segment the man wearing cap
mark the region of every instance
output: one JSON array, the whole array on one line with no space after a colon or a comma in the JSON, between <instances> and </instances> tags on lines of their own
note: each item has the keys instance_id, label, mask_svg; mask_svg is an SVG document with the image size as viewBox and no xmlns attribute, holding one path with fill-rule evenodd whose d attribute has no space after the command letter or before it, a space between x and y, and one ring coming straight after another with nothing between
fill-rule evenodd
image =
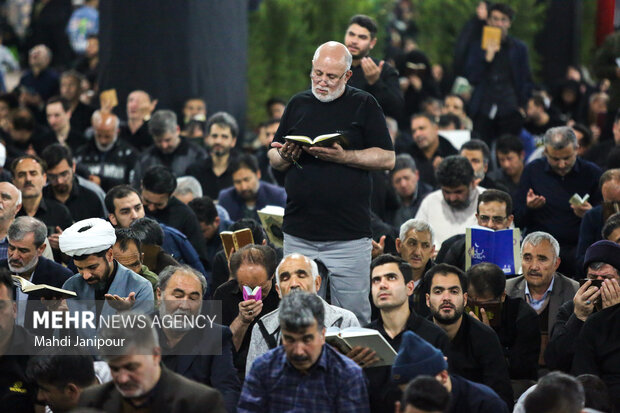
<instances>
[{"instance_id":1,"label":"man wearing cap","mask_svg":"<svg viewBox=\"0 0 620 413\"><path fill-rule=\"evenodd\" d=\"M575 339L579 334L585 322L593 313L613 306L620 303L620 252L620 245L608 240L601 240L591 245L586 251L584 263L584 271L587 275L587 281L577 291L573 299L566 302L559 308L554 325L551 330L550 340L544 354L547 365L550 369L570 372L573 358L575 353ZM600 289L592 284L592 280L603 280L603 285Z\"/></svg>"},{"instance_id":2,"label":"man wearing cap","mask_svg":"<svg viewBox=\"0 0 620 413\"><path fill-rule=\"evenodd\" d=\"M413 332L407 330L404 334L399 351L392 367L392 381L400 385L402 389L411 380L421 375L430 375L435 377L451 394L450 408L446 412L453 413L500 413L509 411L504 401L498 397L492 389L485 385L473 382L457 375L448 373L448 364L441 351L437 349Z\"/></svg>"},{"instance_id":3,"label":"man wearing cap","mask_svg":"<svg viewBox=\"0 0 620 413\"><path fill-rule=\"evenodd\" d=\"M150 282L117 262L113 257L113 246L116 240L115 230L109 222L99 218L92 218L77 222L63 232L59 238L60 249L63 253L72 257L79 272L65 282L62 288L76 292L78 300L106 300L101 312L104 316L114 313L113 309L120 311L127 310L139 311L145 313L152 311L154 300L153 290Z\"/></svg>"}]
</instances>

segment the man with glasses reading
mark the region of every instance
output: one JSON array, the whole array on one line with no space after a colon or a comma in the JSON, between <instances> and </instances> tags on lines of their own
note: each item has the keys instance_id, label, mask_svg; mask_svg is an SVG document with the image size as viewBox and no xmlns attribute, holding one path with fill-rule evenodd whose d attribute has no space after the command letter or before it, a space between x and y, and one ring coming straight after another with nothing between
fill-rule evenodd
<instances>
[{"instance_id":1,"label":"man with glasses reading","mask_svg":"<svg viewBox=\"0 0 620 413\"><path fill-rule=\"evenodd\" d=\"M501 190L489 189L479 195L476 216L477 221L479 226L485 227L495 231L509 228L513 224L512 205L512 200L509 194ZM451 264L465 271L465 254L466 238L465 234L459 234L445 240L437 257L437 262Z\"/></svg>"},{"instance_id":2,"label":"man with glasses reading","mask_svg":"<svg viewBox=\"0 0 620 413\"><path fill-rule=\"evenodd\" d=\"M369 272L371 257L370 201L371 185L370 170L388 170L394 167L395 155L382 110L375 99L366 92L346 86L351 74L352 55L342 43L328 41L317 49L312 60L311 89L294 96L288 104L268 154L272 167L286 173L285 184L287 202L283 226L285 255L298 252L312 259L319 258L330 271L331 303L353 311L362 325L370 321L369 287ZM330 146L302 146L285 140L285 136L300 135L311 137L333 133L345 135L342 144L334 143ZM325 298L326 288L324 283L319 294Z\"/></svg>"}]
</instances>

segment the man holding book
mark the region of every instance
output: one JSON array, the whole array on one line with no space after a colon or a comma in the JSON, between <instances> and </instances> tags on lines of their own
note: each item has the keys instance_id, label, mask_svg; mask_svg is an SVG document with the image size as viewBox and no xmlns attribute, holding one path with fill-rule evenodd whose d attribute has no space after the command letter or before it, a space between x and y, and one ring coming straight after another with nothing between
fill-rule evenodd
<instances>
[{"instance_id":1,"label":"man holding book","mask_svg":"<svg viewBox=\"0 0 620 413\"><path fill-rule=\"evenodd\" d=\"M315 52L311 74L312 89L294 96L288 104L268 155L273 168L286 172L287 203L283 226L285 255L298 251L311 259L320 258L332 274L330 281L332 303L351 310L363 324L370 319L370 306L368 301L371 252L370 205L371 181L369 170L384 170L393 168L395 156L392 143L381 108L370 94L347 86L351 73L352 55L342 43L329 42L320 46ZM306 147L284 140L287 135L304 135L314 137L330 133L341 133L346 139L346 148L335 142L329 147L312 146ZM325 290L319 293L325 298Z\"/></svg>"}]
</instances>

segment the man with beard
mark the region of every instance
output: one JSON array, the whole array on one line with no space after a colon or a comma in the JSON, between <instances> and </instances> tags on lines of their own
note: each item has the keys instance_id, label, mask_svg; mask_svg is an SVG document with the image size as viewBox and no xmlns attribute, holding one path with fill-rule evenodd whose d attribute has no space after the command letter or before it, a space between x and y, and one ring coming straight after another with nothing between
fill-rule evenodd
<instances>
[{"instance_id":1,"label":"man with beard","mask_svg":"<svg viewBox=\"0 0 620 413\"><path fill-rule=\"evenodd\" d=\"M447 355L452 372L469 380L489 386L503 399L511 410L513 403L513 394L506 361L504 357L502 347L496 334L492 329L464 312L467 301L467 292L468 282L464 273L459 269L453 266L445 264L438 264L424 275L430 285L430 292L426 295L427 304L430 309L434 323L443 329L451 341L451 345Z\"/></svg>"},{"instance_id":2,"label":"man with beard","mask_svg":"<svg viewBox=\"0 0 620 413\"><path fill-rule=\"evenodd\" d=\"M217 198L220 191L225 188L229 187L233 184L232 175L230 168L231 162L235 155L233 150L236 144L237 135L239 129L236 121L233 116L225 112L217 112L208 119L206 129L207 135L204 141L205 145L209 148L209 153L210 157L205 161L200 161L193 164L188 168L187 173L195 177L201 183L203 190L203 194L213 199Z\"/></svg>"},{"instance_id":3,"label":"man with beard","mask_svg":"<svg viewBox=\"0 0 620 413\"><path fill-rule=\"evenodd\" d=\"M497 182L488 176L489 163L491 159L489 147L484 141L477 139L471 139L461 146L459 154L467 158L470 162L474 171L475 178L477 181L478 185L487 189L497 189L507 192L507 188L503 185Z\"/></svg>"},{"instance_id":4,"label":"man with beard","mask_svg":"<svg viewBox=\"0 0 620 413\"><path fill-rule=\"evenodd\" d=\"M7 235L8 229L13 222L17 213L22 205L22 198L21 193L15 186L8 182L0 182L0 259L7 259L8 241L6 235Z\"/></svg>"},{"instance_id":5,"label":"man with beard","mask_svg":"<svg viewBox=\"0 0 620 413\"><path fill-rule=\"evenodd\" d=\"M286 191L282 188L266 182L259 181L261 177L261 173L256 158L252 155L248 154L239 156L232 163L229 169L232 173L233 183L233 187L222 190L219 195L218 199L218 203L227 210L232 221L236 221L243 218L250 218L260 222L257 211L268 205L285 207L286 203Z\"/></svg>"},{"instance_id":6,"label":"man with beard","mask_svg":"<svg viewBox=\"0 0 620 413\"><path fill-rule=\"evenodd\" d=\"M43 196L47 199L53 200L64 204L69 210L74 221L79 221L84 219L96 217L105 218L103 204L95 192L81 185L75 175L75 166L70 149L60 144L54 144L47 147L41 155L42 159L47 163L47 176L50 183L43 190Z\"/></svg>"},{"instance_id":7,"label":"man with beard","mask_svg":"<svg viewBox=\"0 0 620 413\"><path fill-rule=\"evenodd\" d=\"M43 257L42 254L46 247L45 243L47 232L45 224L35 218L23 216L14 220L7 232L8 248L8 259L0 261L0 267L8 268L11 273L19 276L35 284L45 284L60 288L72 275L71 271L49 259ZM38 297L26 295L19 287L16 291L17 311L17 324L32 329L32 311L44 308L40 304Z\"/></svg>"},{"instance_id":8,"label":"man with beard","mask_svg":"<svg viewBox=\"0 0 620 413\"><path fill-rule=\"evenodd\" d=\"M119 120L117 116L97 110L93 114L91 120L94 133L94 138L88 143L79 148L75 153L76 163L88 170L89 180L97 184L105 191L117 185L129 183L133 176L133 170L138 160L138 156L135 149L124 141L118 138Z\"/></svg>"},{"instance_id":9,"label":"man with beard","mask_svg":"<svg viewBox=\"0 0 620 413\"><path fill-rule=\"evenodd\" d=\"M162 354L162 362L167 368L189 379L213 387L221 392L229 412L234 412L239 397L240 385L233 363L232 348L232 336L229 328L216 324L206 328L191 327L180 323L162 324L157 328ZM173 317L178 318L182 316L195 317L202 313L203 297L207 284L203 275L188 266L169 266L160 273L156 296L159 302L158 313L160 317Z\"/></svg>"},{"instance_id":10,"label":"man with beard","mask_svg":"<svg viewBox=\"0 0 620 413\"><path fill-rule=\"evenodd\" d=\"M207 157L205 150L194 143L180 136L180 129L177 123L177 116L173 111L167 110L158 110L153 116L148 124L149 132L153 138L154 144L143 151L137 164L134 173L133 181L134 187L138 187L141 179L146 170L155 165L162 165L168 167L178 176L185 176L188 166L197 161L204 161Z\"/></svg>"},{"instance_id":11,"label":"man with beard","mask_svg":"<svg viewBox=\"0 0 620 413\"><path fill-rule=\"evenodd\" d=\"M384 61L379 61L369 56L370 51L375 47L377 40L377 24L371 17L364 15L355 15L350 19L348 28L345 34L344 43L351 54L353 59L351 67L352 74L348 84L352 86L365 91L373 95L381 106L386 116L400 119L403 115L404 100L399 86L398 73L394 68Z\"/></svg>"},{"instance_id":12,"label":"man with beard","mask_svg":"<svg viewBox=\"0 0 620 413\"><path fill-rule=\"evenodd\" d=\"M63 288L77 293L77 300L90 300L105 301L100 315L107 316L114 313L114 309L120 311L130 310L151 313L154 300L153 290L150 282L117 262L113 257L113 246L116 240L115 231L110 223L99 218L92 218L75 223L64 231L59 238L60 249L65 254L71 256L79 272L70 278L64 283Z\"/></svg>"},{"instance_id":13,"label":"man with beard","mask_svg":"<svg viewBox=\"0 0 620 413\"><path fill-rule=\"evenodd\" d=\"M475 215L478 197L485 189L477 185L473 169L469 161L463 156L454 155L446 158L440 163L436 173L438 183L441 189L432 192L423 200L415 218L428 223L433 228L435 248L440 249L442 243L447 239L455 235L465 232L466 228L476 224Z\"/></svg>"},{"instance_id":14,"label":"man with beard","mask_svg":"<svg viewBox=\"0 0 620 413\"><path fill-rule=\"evenodd\" d=\"M317 48L312 60L311 89L294 96L288 104L268 155L273 168L286 173L287 204L283 226L285 255L298 252L312 259L320 258L330 272L331 303L351 310L363 324L370 321L369 284L369 272L372 247L370 217L371 179L369 170L388 170L394 167L395 157L392 143L381 108L370 94L348 86L352 56L343 43L327 42ZM334 143L328 147L303 147L283 139L288 135L303 135L313 137L330 133L341 133L344 137L342 144ZM326 284L319 293L322 297L326 296Z\"/></svg>"}]
</instances>

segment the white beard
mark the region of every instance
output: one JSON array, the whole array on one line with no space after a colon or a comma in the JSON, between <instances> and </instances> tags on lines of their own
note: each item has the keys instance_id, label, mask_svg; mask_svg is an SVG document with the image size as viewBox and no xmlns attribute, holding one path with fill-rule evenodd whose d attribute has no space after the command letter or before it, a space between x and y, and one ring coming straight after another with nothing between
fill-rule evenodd
<instances>
[{"instance_id":1,"label":"white beard","mask_svg":"<svg viewBox=\"0 0 620 413\"><path fill-rule=\"evenodd\" d=\"M27 263L22 267L14 267L8 260L8 266L10 271L17 274L21 274L29 271L36 267L38 263L38 256L36 256L28 263Z\"/></svg>"},{"instance_id":2,"label":"white beard","mask_svg":"<svg viewBox=\"0 0 620 413\"><path fill-rule=\"evenodd\" d=\"M344 92L346 86L346 82L342 82L341 86L339 86L334 92L330 92L326 95L322 95L318 93L316 89L319 87L312 83L311 88L313 95L320 101L324 103L330 102L340 97Z\"/></svg>"}]
</instances>

